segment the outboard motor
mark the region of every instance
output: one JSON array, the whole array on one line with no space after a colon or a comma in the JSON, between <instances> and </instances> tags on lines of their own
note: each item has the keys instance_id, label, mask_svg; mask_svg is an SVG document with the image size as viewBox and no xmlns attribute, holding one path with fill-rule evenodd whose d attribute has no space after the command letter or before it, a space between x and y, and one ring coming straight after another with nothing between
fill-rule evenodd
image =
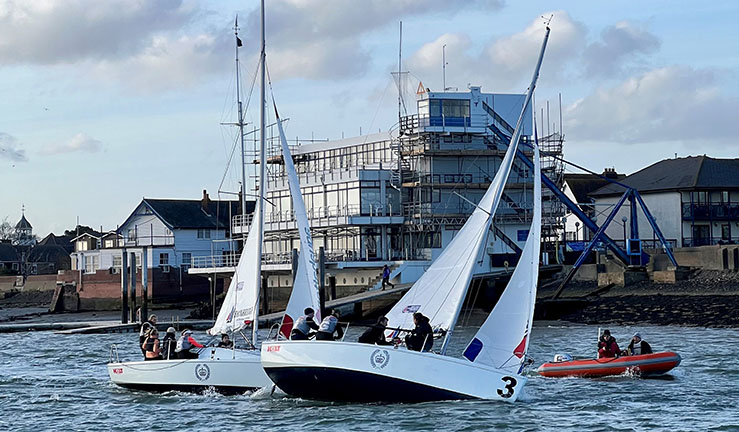
<instances>
[{"instance_id":1,"label":"outboard motor","mask_svg":"<svg viewBox=\"0 0 739 432\"><path fill-rule=\"evenodd\" d=\"M555 363L571 361L574 360L572 356L568 354L555 354L553 360Z\"/></svg>"}]
</instances>

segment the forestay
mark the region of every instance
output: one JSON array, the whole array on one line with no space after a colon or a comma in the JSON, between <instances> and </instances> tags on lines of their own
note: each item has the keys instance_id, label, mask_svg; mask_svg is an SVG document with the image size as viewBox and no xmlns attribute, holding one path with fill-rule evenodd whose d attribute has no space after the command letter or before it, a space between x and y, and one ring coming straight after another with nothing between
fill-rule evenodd
<instances>
[{"instance_id":1,"label":"forestay","mask_svg":"<svg viewBox=\"0 0 739 432\"><path fill-rule=\"evenodd\" d=\"M300 186L290 151L285 136L282 124L275 105L275 111L284 161L295 218L300 240L300 250L296 274L291 295L280 328L280 332L285 338L289 338L295 320L302 315L305 308L312 307L316 313L315 318L319 323L321 319L319 293L319 287L314 249L305 205L300 190Z\"/></svg>"},{"instance_id":2,"label":"forestay","mask_svg":"<svg viewBox=\"0 0 739 432\"><path fill-rule=\"evenodd\" d=\"M471 361L520 374L528 346L535 302L538 279L540 245L541 237L541 179L540 162L538 145L534 144L534 179L533 218L527 240L518 263L506 288L492 311L464 352L464 357Z\"/></svg>"},{"instance_id":3,"label":"forestay","mask_svg":"<svg viewBox=\"0 0 739 432\"><path fill-rule=\"evenodd\" d=\"M207 331L212 335L237 331L256 321L256 305L260 289L260 245L262 238L260 231L262 227L257 215L252 222L247 238L225 298L213 327ZM258 199L254 214L259 215L260 200Z\"/></svg>"}]
</instances>

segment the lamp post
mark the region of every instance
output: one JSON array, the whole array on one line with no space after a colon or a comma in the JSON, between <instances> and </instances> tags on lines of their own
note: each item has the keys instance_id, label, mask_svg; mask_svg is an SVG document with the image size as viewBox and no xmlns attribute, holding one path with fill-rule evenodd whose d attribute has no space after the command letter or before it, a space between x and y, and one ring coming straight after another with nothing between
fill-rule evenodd
<instances>
[{"instance_id":1,"label":"lamp post","mask_svg":"<svg viewBox=\"0 0 739 432\"><path fill-rule=\"evenodd\" d=\"M575 223L576 228L575 235L575 241L579 241L579 230L580 222L578 221L576 222Z\"/></svg>"},{"instance_id":2,"label":"lamp post","mask_svg":"<svg viewBox=\"0 0 739 432\"><path fill-rule=\"evenodd\" d=\"M624 246L626 249L627 245L627 241L626 226L627 218L626 216L622 216L621 221L622 221L623 229Z\"/></svg>"}]
</instances>

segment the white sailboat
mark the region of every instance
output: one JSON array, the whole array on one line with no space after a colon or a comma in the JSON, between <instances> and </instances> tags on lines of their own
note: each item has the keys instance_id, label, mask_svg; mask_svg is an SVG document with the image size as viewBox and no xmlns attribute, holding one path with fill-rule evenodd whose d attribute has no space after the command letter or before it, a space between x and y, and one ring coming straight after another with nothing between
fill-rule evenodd
<instances>
[{"instance_id":1,"label":"white sailboat","mask_svg":"<svg viewBox=\"0 0 739 432\"><path fill-rule=\"evenodd\" d=\"M515 402L527 379L522 374L531 328L538 276L541 212L541 183L538 147L535 145L534 206L532 225L520 260L506 289L483 325L464 351L462 358L445 355L472 276L473 266L480 254L516 154L524 116L534 91L550 31L547 27L535 71L518 121L502 164L486 193L471 216L452 241L426 272L389 312L390 328L410 328L413 312L420 312L429 317L434 331L446 335L439 353L413 351L359 343L326 341L299 341L265 342L262 346L262 363L270 378L288 395L325 400L400 402L458 399L499 399Z\"/></svg>"},{"instance_id":2,"label":"white sailboat","mask_svg":"<svg viewBox=\"0 0 739 432\"><path fill-rule=\"evenodd\" d=\"M247 349L208 347L201 350L197 359L183 359L125 362L115 361L108 364L109 375L113 382L123 387L150 390L196 390L212 387L224 392L233 393L267 386L272 384L261 365L259 349ZM265 200L266 177L265 137L262 133L261 142L259 194L251 227L229 288L214 325L207 333L214 335L239 332L252 325L252 344L256 346L261 278L261 259L264 228L263 204ZM277 118L286 170L301 242L300 260L293 288L281 329L288 338L294 319L301 315L304 307L312 307L319 312L318 282L311 234L298 180L282 126ZM262 49L261 131L265 131L265 113L264 44L263 40ZM241 110L239 110L239 125L243 125Z\"/></svg>"}]
</instances>

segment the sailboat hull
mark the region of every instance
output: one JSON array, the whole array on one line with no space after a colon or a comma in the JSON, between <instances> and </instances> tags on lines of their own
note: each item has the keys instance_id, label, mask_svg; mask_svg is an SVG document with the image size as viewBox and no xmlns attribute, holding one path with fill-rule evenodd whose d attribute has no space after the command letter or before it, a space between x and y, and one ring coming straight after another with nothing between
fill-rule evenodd
<instances>
[{"instance_id":1,"label":"sailboat hull","mask_svg":"<svg viewBox=\"0 0 739 432\"><path fill-rule=\"evenodd\" d=\"M202 351L198 359L189 359L124 362L112 362L107 365L109 376L113 383L125 388L153 391L177 390L182 391L200 391L211 388L224 393L239 393L271 385L272 383L261 366L259 351L234 350L221 348L209 348Z\"/></svg>"},{"instance_id":2,"label":"sailboat hull","mask_svg":"<svg viewBox=\"0 0 739 432\"><path fill-rule=\"evenodd\" d=\"M317 341L283 341L262 343L262 365L273 382L288 395L302 398L332 401L371 402L417 402L462 399L485 399L515 401L526 382L526 377L477 365L466 360L429 353L423 353L383 346L345 342Z\"/></svg>"}]
</instances>

